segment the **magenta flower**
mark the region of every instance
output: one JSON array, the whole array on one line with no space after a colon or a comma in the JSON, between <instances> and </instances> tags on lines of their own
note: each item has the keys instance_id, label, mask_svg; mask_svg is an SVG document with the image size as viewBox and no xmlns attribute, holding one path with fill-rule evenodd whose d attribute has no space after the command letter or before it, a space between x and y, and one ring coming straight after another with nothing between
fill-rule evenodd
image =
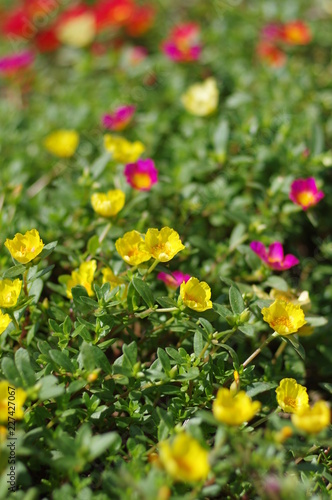
<instances>
[{"instance_id":1,"label":"magenta flower","mask_svg":"<svg viewBox=\"0 0 332 500\"><path fill-rule=\"evenodd\" d=\"M138 162L128 164L125 166L124 173L126 177L127 182L135 189L143 191L149 191L153 184L157 183L158 179L158 172L154 164L153 160L149 159L140 159L136 161Z\"/></svg>"},{"instance_id":2,"label":"magenta flower","mask_svg":"<svg viewBox=\"0 0 332 500\"><path fill-rule=\"evenodd\" d=\"M283 30L283 25L280 23L275 22L277 23L270 23L264 26L262 30L262 37L267 40L271 42L275 42L280 40L282 38Z\"/></svg>"},{"instance_id":3,"label":"magenta flower","mask_svg":"<svg viewBox=\"0 0 332 500\"><path fill-rule=\"evenodd\" d=\"M124 129L131 121L136 110L136 107L132 105L125 105L119 107L115 109L113 113L103 115L102 120L103 126L108 129L115 131L120 131Z\"/></svg>"},{"instance_id":4,"label":"magenta flower","mask_svg":"<svg viewBox=\"0 0 332 500\"><path fill-rule=\"evenodd\" d=\"M188 274L184 274L180 271L175 271L171 273L173 274L168 274L164 272L160 272L157 276L158 279L163 281L167 287L168 287L175 290L176 289L184 282L186 283L190 278L191 276Z\"/></svg>"},{"instance_id":5,"label":"magenta flower","mask_svg":"<svg viewBox=\"0 0 332 500\"><path fill-rule=\"evenodd\" d=\"M310 177L306 179L298 179L294 181L291 185L291 189L289 197L295 204L299 205L306 211L310 207L317 204L324 196L323 191L318 191L314 177Z\"/></svg>"},{"instance_id":6,"label":"magenta flower","mask_svg":"<svg viewBox=\"0 0 332 500\"><path fill-rule=\"evenodd\" d=\"M10 74L27 67L31 65L34 61L34 54L30 51L27 50L22 52L16 53L12 55L8 55L0 58L0 73Z\"/></svg>"},{"instance_id":7,"label":"magenta flower","mask_svg":"<svg viewBox=\"0 0 332 500\"><path fill-rule=\"evenodd\" d=\"M299 261L294 255L290 254L284 255L283 245L279 242L272 243L269 247L268 252L262 242L256 241L250 242L250 247L267 266L275 270L279 271L283 271L291 268L299 263Z\"/></svg>"},{"instance_id":8,"label":"magenta flower","mask_svg":"<svg viewBox=\"0 0 332 500\"><path fill-rule=\"evenodd\" d=\"M166 56L170 59L177 62L187 62L199 59L201 52L201 46L199 38L200 34L200 27L195 23L184 23L174 28L171 33L169 38L165 40L162 46L162 49Z\"/></svg>"}]
</instances>

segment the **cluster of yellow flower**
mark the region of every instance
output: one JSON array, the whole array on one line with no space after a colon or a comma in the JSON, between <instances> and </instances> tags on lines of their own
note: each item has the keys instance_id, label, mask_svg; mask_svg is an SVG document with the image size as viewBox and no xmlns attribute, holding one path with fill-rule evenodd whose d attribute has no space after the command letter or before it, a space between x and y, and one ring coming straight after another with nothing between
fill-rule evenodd
<instances>
[{"instance_id":1,"label":"cluster of yellow flower","mask_svg":"<svg viewBox=\"0 0 332 500\"><path fill-rule=\"evenodd\" d=\"M14 259L21 264L27 264L40 254L43 249L44 245L37 230L33 229L34 230L28 231L23 235L18 232L12 240L6 238L5 245ZM10 310L16 306L22 289L22 281L19 279L12 280L8 279L0 280L0 308L8 310L9 313L3 313L0 309L0 335L2 334L13 320L13 314Z\"/></svg>"},{"instance_id":2,"label":"cluster of yellow flower","mask_svg":"<svg viewBox=\"0 0 332 500\"><path fill-rule=\"evenodd\" d=\"M329 405L324 401L317 401L311 408L309 405L309 399L306 387L303 386L297 383L295 379L290 378L286 378L281 381L279 386L276 390L278 403L281 409L284 411L292 414L292 421L295 427L307 433L314 434L318 433L327 427L331 421Z\"/></svg>"}]
</instances>

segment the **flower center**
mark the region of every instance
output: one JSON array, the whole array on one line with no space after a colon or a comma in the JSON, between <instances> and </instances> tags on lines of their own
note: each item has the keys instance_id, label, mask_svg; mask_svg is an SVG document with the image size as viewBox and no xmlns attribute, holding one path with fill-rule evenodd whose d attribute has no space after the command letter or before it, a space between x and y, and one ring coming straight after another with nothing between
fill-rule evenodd
<instances>
[{"instance_id":1,"label":"flower center","mask_svg":"<svg viewBox=\"0 0 332 500\"><path fill-rule=\"evenodd\" d=\"M295 409L296 407L297 409L297 404L296 399L292 398L293 397L286 396L284 400L285 405L289 406Z\"/></svg>"},{"instance_id":2,"label":"flower center","mask_svg":"<svg viewBox=\"0 0 332 500\"><path fill-rule=\"evenodd\" d=\"M290 318L286 316L279 316L281 317L272 320L271 322L271 326L274 328L277 326L283 326L289 329L291 329L293 326L292 322Z\"/></svg>"},{"instance_id":3,"label":"flower center","mask_svg":"<svg viewBox=\"0 0 332 500\"><path fill-rule=\"evenodd\" d=\"M304 191L300 193L299 193L297 197L299 203L303 206L309 206L314 204L315 202L315 197L313 193L309 191Z\"/></svg>"},{"instance_id":4,"label":"flower center","mask_svg":"<svg viewBox=\"0 0 332 500\"><path fill-rule=\"evenodd\" d=\"M145 189L150 188L151 184L151 180L149 175L147 174L137 173L139 174L135 174L132 179L134 184L136 188L141 189Z\"/></svg>"}]
</instances>

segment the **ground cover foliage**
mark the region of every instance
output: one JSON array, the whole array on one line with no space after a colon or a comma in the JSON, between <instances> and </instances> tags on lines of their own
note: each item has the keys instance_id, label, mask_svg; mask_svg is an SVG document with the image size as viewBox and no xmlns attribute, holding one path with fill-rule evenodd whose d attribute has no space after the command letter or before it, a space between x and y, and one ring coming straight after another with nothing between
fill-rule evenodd
<instances>
[{"instance_id":1,"label":"ground cover foliage","mask_svg":"<svg viewBox=\"0 0 332 500\"><path fill-rule=\"evenodd\" d=\"M147 5L128 1L34 2L1 2L0 105L1 114L0 259L0 497L70 499L282 499L329 498L332 488L330 411L328 405L332 390L332 346L331 335L332 261L331 212L332 123L331 0L279 2L274 0L152 1ZM127 9L127 15L115 16L115 8Z\"/></svg>"}]
</instances>

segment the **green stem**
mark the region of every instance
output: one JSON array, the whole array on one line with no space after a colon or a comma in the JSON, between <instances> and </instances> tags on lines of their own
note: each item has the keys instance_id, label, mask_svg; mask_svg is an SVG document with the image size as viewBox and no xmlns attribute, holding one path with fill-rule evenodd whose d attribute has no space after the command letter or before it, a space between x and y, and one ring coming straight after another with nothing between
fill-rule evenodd
<instances>
[{"instance_id":1,"label":"green stem","mask_svg":"<svg viewBox=\"0 0 332 500\"><path fill-rule=\"evenodd\" d=\"M14 315L14 313L10 312L8 312L8 314L12 320L12 321L14 324L16 329L19 330L20 330L20 326Z\"/></svg>"},{"instance_id":2,"label":"green stem","mask_svg":"<svg viewBox=\"0 0 332 500\"><path fill-rule=\"evenodd\" d=\"M260 352L261 352L263 348L267 346L273 339L279 336L280 335L276 332L275 332L263 342L260 347L253 352L245 361L242 365L244 369Z\"/></svg>"},{"instance_id":3,"label":"green stem","mask_svg":"<svg viewBox=\"0 0 332 500\"><path fill-rule=\"evenodd\" d=\"M150 274L155 268L159 263L160 262L157 258L152 264L148 270L146 272L143 278L144 281L146 277L146 276Z\"/></svg>"},{"instance_id":4,"label":"green stem","mask_svg":"<svg viewBox=\"0 0 332 500\"><path fill-rule=\"evenodd\" d=\"M27 298L29 296L27 280L28 270L27 268L23 274L23 290Z\"/></svg>"}]
</instances>

